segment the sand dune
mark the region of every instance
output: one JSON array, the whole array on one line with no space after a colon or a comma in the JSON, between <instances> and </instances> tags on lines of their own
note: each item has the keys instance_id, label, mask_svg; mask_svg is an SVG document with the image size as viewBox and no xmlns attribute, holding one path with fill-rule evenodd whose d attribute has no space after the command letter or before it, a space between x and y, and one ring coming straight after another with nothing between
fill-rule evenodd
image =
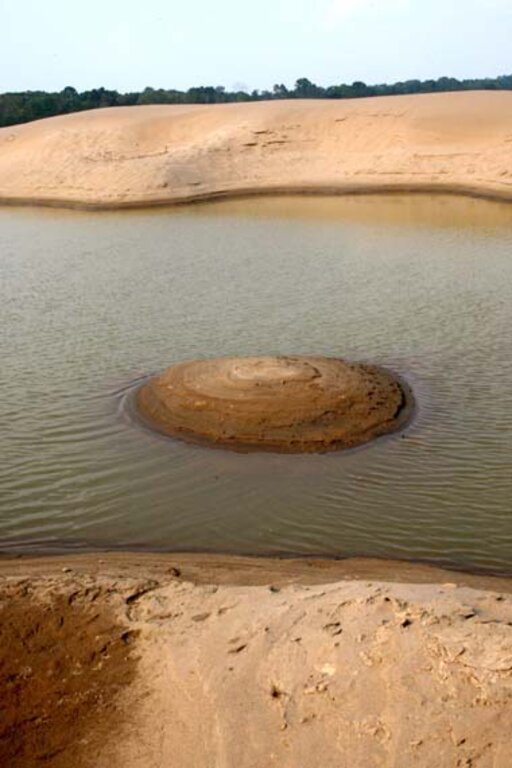
<instances>
[{"instance_id":1,"label":"sand dune","mask_svg":"<svg viewBox=\"0 0 512 768\"><path fill-rule=\"evenodd\" d=\"M390 190L452 191L508 199L512 198L512 92L468 92L361 99L344 101L299 100L219 105L147 106L103 109L42 120L30 124L0 129L0 199L4 202L33 202L104 207L174 203L218 196L270 192L352 192Z\"/></svg>"}]
</instances>

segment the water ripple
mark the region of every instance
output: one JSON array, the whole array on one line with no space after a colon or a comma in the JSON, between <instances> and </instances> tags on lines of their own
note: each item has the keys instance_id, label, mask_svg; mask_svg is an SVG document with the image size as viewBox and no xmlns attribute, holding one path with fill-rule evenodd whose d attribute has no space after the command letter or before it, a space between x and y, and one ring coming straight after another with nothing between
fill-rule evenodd
<instances>
[{"instance_id":1,"label":"water ripple","mask_svg":"<svg viewBox=\"0 0 512 768\"><path fill-rule=\"evenodd\" d=\"M467 568L512 572L512 335L512 231L509 206L481 202L417 197L396 199L249 201L170 211L104 215L0 210L0 263L2 351L0 382L0 549L51 551L67 548L137 547L241 552L376 556L420 559ZM387 365L410 382L418 402L414 420L406 431L348 453L320 456L239 455L181 444L143 428L131 409L134 389L151 373L179 360L201 356L309 353L345 356ZM396 213L407 208L406 224Z\"/></svg>"}]
</instances>

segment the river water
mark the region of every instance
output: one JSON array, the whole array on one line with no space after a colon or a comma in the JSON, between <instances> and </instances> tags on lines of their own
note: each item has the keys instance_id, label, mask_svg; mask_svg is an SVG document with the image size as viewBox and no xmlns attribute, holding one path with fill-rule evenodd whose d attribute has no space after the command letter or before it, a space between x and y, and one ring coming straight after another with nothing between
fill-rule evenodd
<instances>
[{"instance_id":1,"label":"river water","mask_svg":"<svg viewBox=\"0 0 512 768\"><path fill-rule=\"evenodd\" d=\"M452 197L400 196L262 198L138 212L100 213L5 208L0 210L0 316L1 338L0 401L0 551L58 551L115 547L276 554L363 555L425 560L462 568L512 572L512 206ZM372 361L392 368L411 384L418 402L414 419L405 431L349 452L312 456L241 454L184 444L152 433L134 419L129 406L136 382L176 361L213 355L322 354Z\"/></svg>"}]
</instances>

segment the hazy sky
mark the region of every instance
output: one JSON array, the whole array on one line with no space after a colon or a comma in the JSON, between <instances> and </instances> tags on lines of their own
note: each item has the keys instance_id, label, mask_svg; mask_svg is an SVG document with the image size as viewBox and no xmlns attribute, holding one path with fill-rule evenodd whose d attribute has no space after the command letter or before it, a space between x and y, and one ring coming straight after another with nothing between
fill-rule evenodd
<instances>
[{"instance_id":1,"label":"hazy sky","mask_svg":"<svg viewBox=\"0 0 512 768\"><path fill-rule=\"evenodd\" d=\"M193 85L224 85L228 87L267 88L279 81L291 86L298 77L307 77L322 85L360 80L370 83L450 75L458 77L489 76L512 73L512 0L261 0L251 3L238 0L86 0L0 0L0 91L34 89L59 90L69 84L80 90L101 86L121 90L141 90L146 86L187 88Z\"/></svg>"}]
</instances>

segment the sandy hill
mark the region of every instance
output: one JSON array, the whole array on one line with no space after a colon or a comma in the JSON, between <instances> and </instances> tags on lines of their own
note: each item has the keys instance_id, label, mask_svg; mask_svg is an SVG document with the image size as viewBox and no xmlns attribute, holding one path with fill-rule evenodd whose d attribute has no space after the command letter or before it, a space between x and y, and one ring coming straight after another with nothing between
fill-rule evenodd
<instances>
[{"instance_id":1,"label":"sandy hill","mask_svg":"<svg viewBox=\"0 0 512 768\"><path fill-rule=\"evenodd\" d=\"M347 101L297 100L218 105L145 106L103 109L46 119L29 124L0 129L0 200L7 202L37 202L119 207L136 204L170 203L216 196L271 191L293 191L450 190L503 198L512 198L512 92L469 92L373 98Z\"/></svg>"}]
</instances>

